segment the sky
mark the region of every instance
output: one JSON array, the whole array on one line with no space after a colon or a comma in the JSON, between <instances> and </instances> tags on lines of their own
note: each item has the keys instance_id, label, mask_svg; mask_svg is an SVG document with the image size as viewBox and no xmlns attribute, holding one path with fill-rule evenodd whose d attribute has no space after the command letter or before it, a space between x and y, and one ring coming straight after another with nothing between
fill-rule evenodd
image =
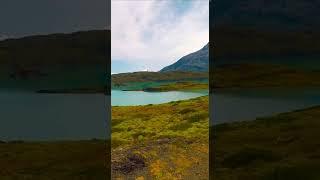
<instances>
[{"instance_id":1,"label":"sky","mask_svg":"<svg viewBox=\"0 0 320 180\"><path fill-rule=\"evenodd\" d=\"M173 63L182 57L190 53L197 51L207 44L209 40L209 0L111 0L111 53L112 63L111 65L113 74L117 73L139 71L157 71L164 67Z\"/></svg>"},{"instance_id":2,"label":"sky","mask_svg":"<svg viewBox=\"0 0 320 180\"><path fill-rule=\"evenodd\" d=\"M111 19L110 0L0 0L0 39L11 37L20 37L41 34L62 33L66 33L85 30L102 29L110 29Z\"/></svg>"}]
</instances>

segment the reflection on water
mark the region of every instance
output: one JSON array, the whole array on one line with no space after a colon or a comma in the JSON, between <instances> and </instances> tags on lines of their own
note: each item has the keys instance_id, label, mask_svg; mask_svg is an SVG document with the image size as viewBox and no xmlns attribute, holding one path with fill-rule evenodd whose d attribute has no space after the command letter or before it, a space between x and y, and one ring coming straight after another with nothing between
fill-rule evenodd
<instances>
[{"instance_id":1,"label":"reflection on water","mask_svg":"<svg viewBox=\"0 0 320 180\"><path fill-rule=\"evenodd\" d=\"M211 119L211 124L216 124L235 121L252 120L256 119L258 117L262 117L295 110L309 107L313 106L320 105L320 89L297 89L293 90L289 89L266 89L264 90L247 90L224 92L217 92L210 96L211 112L212 110L210 121Z\"/></svg>"},{"instance_id":2,"label":"reflection on water","mask_svg":"<svg viewBox=\"0 0 320 180\"><path fill-rule=\"evenodd\" d=\"M112 106L122 106L137 105L158 104L169 102L173 101L182 100L193 98L201 96L209 94L208 93L208 91L199 91L187 92L181 91L159 92L155 92L133 91L128 91L112 90L111 95L111 102Z\"/></svg>"},{"instance_id":3,"label":"reflection on water","mask_svg":"<svg viewBox=\"0 0 320 180\"><path fill-rule=\"evenodd\" d=\"M94 94L37 94L32 92L20 91L0 91L0 112L1 116L0 123L0 140L10 140L14 139L31 140L73 140L84 139L101 138L105 139L109 133L108 130L107 125L110 119L106 112L106 103L110 102L110 97L105 97L104 95Z\"/></svg>"}]
</instances>

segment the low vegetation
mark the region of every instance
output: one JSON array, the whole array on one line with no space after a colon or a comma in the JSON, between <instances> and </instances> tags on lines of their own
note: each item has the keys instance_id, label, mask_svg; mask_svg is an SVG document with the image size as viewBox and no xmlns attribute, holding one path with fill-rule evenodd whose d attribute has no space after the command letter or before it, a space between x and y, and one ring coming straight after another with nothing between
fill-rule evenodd
<instances>
[{"instance_id":1,"label":"low vegetation","mask_svg":"<svg viewBox=\"0 0 320 180\"><path fill-rule=\"evenodd\" d=\"M192 177L196 179L200 179L208 176L208 140L209 126L208 95L190 100L178 101L157 105L112 107L112 170L114 178L128 177L132 177L144 179L152 178L157 179L184 179L187 177Z\"/></svg>"},{"instance_id":2,"label":"low vegetation","mask_svg":"<svg viewBox=\"0 0 320 180\"><path fill-rule=\"evenodd\" d=\"M89 140L87 141L72 141L50 142L26 142L20 141L4 142L0 142L0 179L7 180L15 179L36 180L68 180L91 179L104 179L110 175L110 166L108 158L110 156L110 152L105 150L110 148L110 144L103 140Z\"/></svg>"},{"instance_id":3,"label":"low vegetation","mask_svg":"<svg viewBox=\"0 0 320 180\"><path fill-rule=\"evenodd\" d=\"M265 64L235 64L233 65L227 65L216 67L213 72L210 85L212 90L216 90L226 88L255 88L278 87L289 87L293 88L298 87L320 87L320 71L310 70L295 69L279 65Z\"/></svg>"},{"instance_id":4,"label":"low vegetation","mask_svg":"<svg viewBox=\"0 0 320 180\"><path fill-rule=\"evenodd\" d=\"M318 140L320 137L319 129L320 125L319 119L320 115L320 107L315 107L307 109L290 112L246 122L238 122L227 124L222 124L212 127L211 132L212 147L214 153L212 158L213 164L212 172L215 179L227 180L234 179L245 179L256 180L254 179L278 180L319 179L318 167L320 166L320 144Z\"/></svg>"},{"instance_id":5,"label":"low vegetation","mask_svg":"<svg viewBox=\"0 0 320 180\"><path fill-rule=\"evenodd\" d=\"M209 88L209 87L208 83L192 82L176 82L174 83L170 83L161 85L154 87L152 87L144 88L143 91L147 91L151 92L156 91L154 92L172 91L177 91L182 90L180 91L193 90L208 90Z\"/></svg>"},{"instance_id":6,"label":"low vegetation","mask_svg":"<svg viewBox=\"0 0 320 180\"><path fill-rule=\"evenodd\" d=\"M301 87L320 87L320 71L316 70L299 69L288 66L272 64L238 64L220 65L213 68L210 80L210 85L212 90L239 88L258 88L281 87L288 87L292 88ZM178 72L138 72L134 73L128 73L112 75L112 89L129 90L160 91L181 90L208 89L208 73Z\"/></svg>"},{"instance_id":7,"label":"low vegetation","mask_svg":"<svg viewBox=\"0 0 320 180\"><path fill-rule=\"evenodd\" d=\"M158 92L162 91L195 90L208 90L209 86L208 85L208 73L200 72L181 72L177 71L175 72L145 72L125 73L112 75L112 89L118 90L133 91L149 91Z\"/></svg>"},{"instance_id":8,"label":"low vegetation","mask_svg":"<svg viewBox=\"0 0 320 180\"><path fill-rule=\"evenodd\" d=\"M171 72L142 72L124 73L116 74L112 75L112 86L114 87L121 86L125 86L126 84L144 82L165 82L176 81L197 80L208 79L208 73L200 72L186 72L175 71Z\"/></svg>"}]
</instances>

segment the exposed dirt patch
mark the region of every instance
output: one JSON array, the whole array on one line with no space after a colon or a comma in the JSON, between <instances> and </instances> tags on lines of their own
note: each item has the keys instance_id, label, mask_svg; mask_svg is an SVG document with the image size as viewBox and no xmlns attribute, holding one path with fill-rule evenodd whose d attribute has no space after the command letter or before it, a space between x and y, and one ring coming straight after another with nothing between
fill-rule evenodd
<instances>
[{"instance_id":1,"label":"exposed dirt patch","mask_svg":"<svg viewBox=\"0 0 320 180\"><path fill-rule=\"evenodd\" d=\"M112 170L124 174L128 174L133 172L134 171L140 170L144 168L146 165L144 158L140 155L139 154L135 154L131 152L123 157L122 159L112 161Z\"/></svg>"},{"instance_id":2,"label":"exposed dirt patch","mask_svg":"<svg viewBox=\"0 0 320 180\"><path fill-rule=\"evenodd\" d=\"M119 147L113 150L112 159L112 169L113 179L122 178L130 178L134 179L138 177L141 177L145 179L183 179L187 178L198 179L206 179L208 176L208 143L195 140L194 141L177 138L165 138L157 140L141 143L135 145L127 148Z\"/></svg>"}]
</instances>

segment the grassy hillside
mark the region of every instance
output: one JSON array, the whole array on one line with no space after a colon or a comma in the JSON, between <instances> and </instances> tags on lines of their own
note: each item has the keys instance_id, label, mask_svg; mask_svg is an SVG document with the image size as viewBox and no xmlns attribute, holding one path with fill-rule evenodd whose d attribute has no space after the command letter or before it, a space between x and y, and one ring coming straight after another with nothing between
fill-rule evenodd
<instances>
[{"instance_id":1,"label":"grassy hillside","mask_svg":"<svg viewBox=\"0 0 320 180\"><path fill-rule=\"evenodd\" d=\"M0 153L1 157L0 166L0 179L14 179L37 180L54 180L58 179L63 180L94 179L104 179L110 176L109 162L110 152L105 150L110 149L110 145L104 141L96 140L90 141L72 141L50 142L10 142L6 143L2 142L0 144Z\"/></svg>"},{"instance_id":2,"label":"grassy hillside","mask_svg":"<svg viewBox=\"0 0 320 180\"><path fill-rule=\"evenodd\" d=\"M194 82L185 82L181 81L183 82L177 82L165 84L159 85L160 86L149 87L142 89L144 91L153 92L157 92L174 91L183 91L190 90L188 91L197 90L209 90L209 86L208 83Z\"/></svg>"},{"instance_id":3,"label":"grassy hillside","mask_svg":"<svg viewBox=\"0 0 320 180\"><path fill-rule=\"evenodd\" d=\"M44 66L72 64L97 64L106 65L107 60L110 56L110 31L104 30L95 30L97 31L78 32L70 34L57 34L32 36L16 39L9 39L4 41L0 41L0 62L2 65L15 66L21 66L25 67L32 66Z\"/></svg>"},{"instance_id":4,"label":"grassy hillside","mask_svg":"<svg viewBox=\"0 0 320 180\"><path fill-rule=\"evenodd\" d=\"M230 88L255 88L278 87L288 87L292 88L301 87L320 87L320 71L300 68L297 68L290 66L268 63L242 63L240 64L236 64L220 65L213 68L211 75L212 76L210 85L212 90L216 90ZM128 73L112 75L112 88L117 89L126 90L162 91L179 90L187 90L208 89L208 73L176 72L138 72L134 73Z\"/></svg>"},{"instance_id":5,"label":"grassy hillside","mask_svg":"<svg viewBox=\"0 0 320 180\"><path fill-rule=\"evenodd\" d=\"M112 75L112 84L115 86L120 85L118 86L125 85L126 83L137 82L142 82L163 81L174 81L181 80L179 81L188 80L207 79L208 77L208 73L198 72L188 72L174 71L172 72L142 72L124 73L116 74Z\"/></svg>"},{"instance_id":6,"label":"grassy hillside","mask_svg":"<svg viewBox=\"0 0 320 180\"><path fill-rule=\"evenodd\" d=\"M209 133L208 96L188 100L172 102L164 104L157 105L112 107L112 170L114 177L134 177L160 179L173 179L171 178L184 179L187 177L197 179L208 176L208 137Z\"/></svg>"},{"instance_id":7,"label":"grassy hillside","mask_svg":"<svg viewBox=\"0 0 320 180\"><path fill-rule=\"evenodd\" d=\"M262 118L252 121L217 125L212 128L211 139L213 143L214 159L213 174L215 179L249 179L253 180L257 179L275 180L280 179L282 180L319 179L320 177L318 170L320 163L319 141L320 135L319 131L320 125L319 119L320 115L320 106L312 108L280 114L270 117Z\"/></svg>"},{"instance_id":8,"label":"grassy hillside","mask_svg":"<svg viewBox=\"0 0 320 180\"><path fill-rule=\"evenodd\" d=\"M1 87L6 88L21 88L41 90L42 89L83 89L87 88L100 89L104 88L106 84L106 79L110 78L110 65L110 51L110 31L104 30L97 30L95 31L78 32L70 34L55 34L25 37L18 39L11 39L0 41L0 75Z\"/></svg>"},{"instance_id":9,"label":"grassy hillside","mask_svg":"<svg viewBox=\"0 0 320 180\"><path fill-rule=\"evenodd\" d=\"M214 46L209 46L214 55L214 64L216 65L223 64L238 63L242 61L251 62L254 60L262 62L267 62L271 59L275 58L280 62L287 57L293 57L298 56L302 57L300 62L308 62L306 58L309 57L320 57L320 40L320 33L317 31L308 30L294 31L272 30L258 29L254 27L247 26L247 28L230 25L228 26L218 26L210 33L214 34L213 39L210 40L214 42ZM290 64L290 61L286 62Z\"/></svg>"},{"instance_id":10,"label":"grassy hillside","mask_svg":"<svg viewBox=\"0 0 320 180\"><path fill-rule=\"evenodd\" d=\"M290 68L285 66L278 65L264 64L236 64L232 65L227 65L214 68L210 85L213 90L216 90L226 88L253 88L276 87L309 87L320 86L320 71L312 71L297 69Z\"/></svg>"},{"instance_id":11,"label":"grassy hillside","mask_svg":"<svg viewBox=\"0 0 320 180\"><path fill-rule=\"evenodd\" d=\"M134 90L155 91L159 91L182 90L206 89L208 89L208 73L198 72L183 72L176 71L172 72L142 72L126 73L116 74L112 75L112 89L127 90Z\"/></svg>"}]
</instances>

